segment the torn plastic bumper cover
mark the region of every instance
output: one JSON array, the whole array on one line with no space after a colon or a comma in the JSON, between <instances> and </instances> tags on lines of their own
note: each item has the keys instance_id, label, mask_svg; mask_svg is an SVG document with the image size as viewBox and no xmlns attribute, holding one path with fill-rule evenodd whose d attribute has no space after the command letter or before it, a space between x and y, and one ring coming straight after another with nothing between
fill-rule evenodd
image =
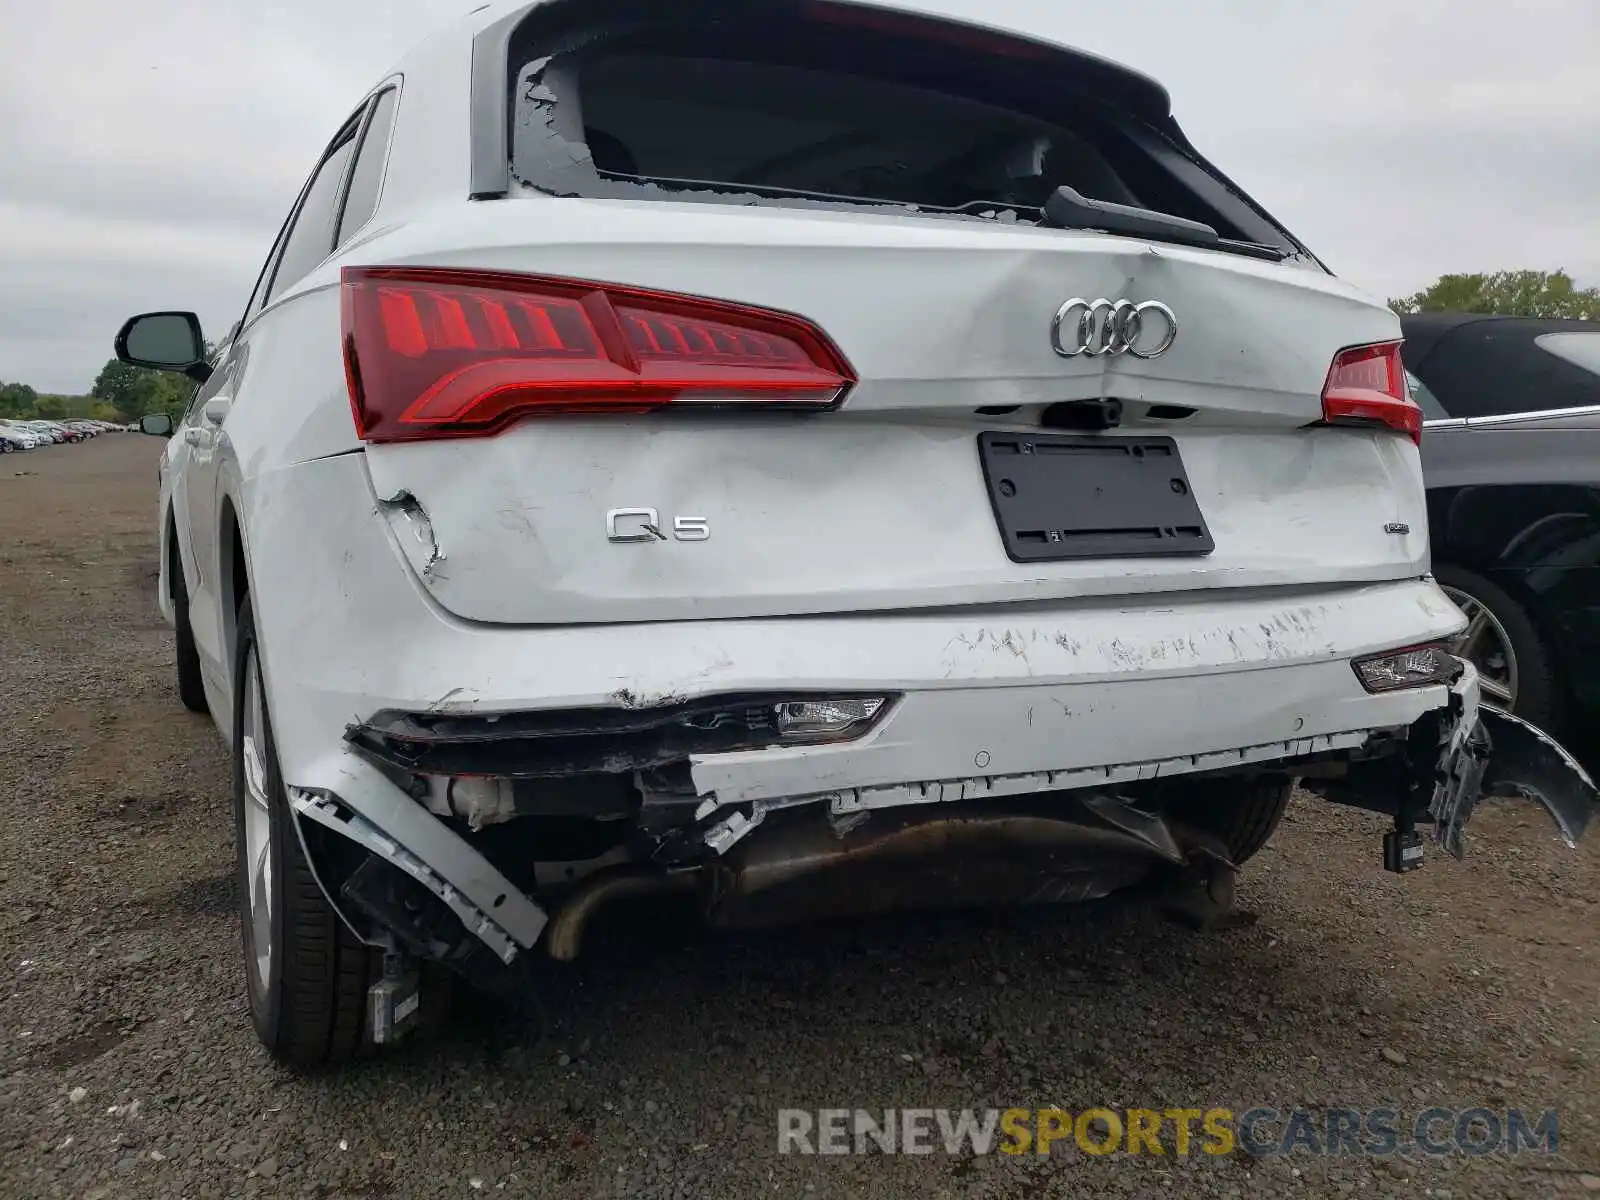
<instances>
[{"instance_id":1,"label":"torn plastic bumper cover","mask_svg":"<svg viewBox=\"0 0 1600 1200\"><path fill-rule=\"evenodd\" d=\"M1347 774L1337 778L1305 780L1305 787L1331 801L1395 815L1398 830L1408 833L1415 823L1430 822L1434 840L1456 859L1465 857L1465 829L1483 798L1524 798L1540 803L1550 815L1567 845L1574 848L1587 829L1600 795L1585 768L1552 737L1522 719L1496 709L1480 706L1477 674L1468 666L1453 686L1448 705L1425 716L1411 728L1402 754L1352 763Z\"/></svg>"},{"instance_id":2,"label":"torn plastic bumper cover","mask_svg":"<svg viewBox=\"0 0 1600 1200\"><path fill-rule=\"evenodd\" d=\"M372 927L390 929L414 954L460 961L479 942L504 966L540 937L549 900L558 903L545 944L553 955L571 957L589 913L614 893L701 892L710 916L738 925L742 918L813 913L829 897L886 909L905 906L916 894L955 899L987 888L1017 901L1103 896L1163 866L1180 872L1224 854L1162 811L1159 789L1178 776L1293 775L1326 800L1394 816L1395 830L1386 841L1385 865L1404 872L1422 864L1418 824L1431 823L1436 842L1461 858L1466 826L1484 796L1523 796L1543 804L1570 846L1585 833L1600 795L1585 770L1555 740L1513 716L1480 707L1477 675L1463 664L1444 704L1411 725L1341 734L1129 769L1103 767L1035 776L984 778L720 804L691 784L690 757L774 740L770 703L730 705L726 698L590 711L488 718L388 715L347 731L351 748L383 771L419 815L404 846L324 793L294 792L299 816L355 842L389 870L351 873L341 891ZM463 871L523 852L492 845L518 827L449 832L447 810L424 816L428 791L415 785L433 772L490 775L508 781L510 801L496 820L593 818L617 833L616 853L563 901L517 870L474 903ZM447 868L424 830L436 822L440 838L470 837ZM517 934L502 916L512 900L532 910ZM977 864L992 856L998 872Z\"/></svg>"},{"instance_id":3,"label":"torn plastic bumper cover","mask_svg":"<svg viewBox=\"0 0 1600 1200\"><path fill-rule=\"evenodd\" d=\"M1522 797L1537 801L1551 814L1568 846L1573 848L1586 831L1600 796L1588 773L1559 743L1531 724L1503 711L1486 708L1479 710L1478 723L1443 755L1440 781L1429 810L1434 819L1436 840L1459 859L1464 851L1462 832L1482 796Z\"/></svg>"}]
</instances>

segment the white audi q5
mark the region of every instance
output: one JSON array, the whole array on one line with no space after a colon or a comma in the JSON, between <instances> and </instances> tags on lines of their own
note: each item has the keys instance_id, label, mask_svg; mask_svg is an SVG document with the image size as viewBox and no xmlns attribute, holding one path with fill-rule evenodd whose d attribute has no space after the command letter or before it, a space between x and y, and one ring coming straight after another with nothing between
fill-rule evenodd
<instances>
[{"instance_id":1,"label":"white audi q5","mask_svg":"<svg viewBox=\"0 0 1600 1200\"><path fill-rule=\"evenodd\" d=\"M1480 706L1476 674L1446 650L1464 619L1430 577L1418 410L1407 394L1397 317L1325 266L1188 142L1160 85L1126 68L1026 35L836 0L525 0L486 7L421 47L374 87L331 140L284 224L239 322L211 357L192 313L133 317L116 340L125 362L186 372L200 385L182 422L147 416L145 431L172 436L160 470L161 606L175 624L181 700L212 717L232 745L245 971L256 1028L273 1053L296 1064L336 1060L401 1035L427 1012L432 962L490 988L520 987L537 957L572 958L591 914L618 898L679 891L725 925L916 905L1077 900L1142 886L1185 920L1227 921L1234 872L1271 837L1297 780L1325 798L1395 815L1380 856L1392 871L1421 865L1423 827L1454 853L1480 795L1518 790L1544 801L1570 842L1584 832L1596 792L1572 758L1532 727Z\"/></svg>"}]
</instances>

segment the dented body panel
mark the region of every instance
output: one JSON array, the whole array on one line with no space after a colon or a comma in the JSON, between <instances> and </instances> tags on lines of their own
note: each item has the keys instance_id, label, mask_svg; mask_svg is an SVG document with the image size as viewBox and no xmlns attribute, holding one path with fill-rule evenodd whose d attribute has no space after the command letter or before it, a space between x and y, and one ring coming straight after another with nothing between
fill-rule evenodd
<instances>
[{"instance_id":1,"label":"dented body panel","mask_svg":"<svg viewBox=\"0 0 1600 1200\"><path fill-rule=\"evenodd\" d=\"M257 577L299 579L294 589L267 588L256 599L272 688L275 728L287 779L340 753L345 725L383 710L479 715L601 706L646 708L697 695L776 690L905 693L890 717L864 745L763 751L749 763L696 766L742 799L792 790L807 771L823 771L826 788L971 774L972 757L985 749L997 773L1102 765L1406 724L1443 700L1425 690L1373 696L1363 692L1347 661L1355 655L1448 636L1462 625L1459 613L1431 582L1418 580L1302 590L1183 594L1136 607L1116 598L911 614L852 614L839 617L633 623L613 627L507 628L462 622L444 611L396 552L396 541L413 535L407 519L381 510L359 456L340 456L297 465L255 481L246 501L274 514L252 536L252 566Z\"/></svg>"},{"instance_id":2,"label":"dented body panel","mask_svg":"<svg viewBox=\"0 0 1600 1200\"><path fill-rule=\"evenodd\" d=\"M604 419L525 423L489 440L371 446L366 455L377 496L412 496L449 566L438 570L431 540L400 537L401 549L442 607L468 620L517 625L739 617L995 603L1088 596L1416 578L1427 570L1427 525L1414 446L1340 429L1312 430L1329 361L1342 345L1396 337L1396 319L1339 280L1287 265L1054 230L963 226L860 215L745 209L706 213L704 205L556 200L535 196L425 221L360 248L357 260L447 267L488 254L501 268L668 287L804 314L832 332L859 377L840 412L814 417L763 414L626 422ZM1123 432L1173 436L1217 546L1209 556L1014 563L997 540L976 444L981 431L1037 432L1044 406L1105 398L1124 402ZM1160 358L1062 359L1048 344L1049 317L1069 295L1158 298L1178 312L1183 333ZM706 539L641 546L604 543L607 511L640 506L705 521Z\"/></svg>"}]
</instances>

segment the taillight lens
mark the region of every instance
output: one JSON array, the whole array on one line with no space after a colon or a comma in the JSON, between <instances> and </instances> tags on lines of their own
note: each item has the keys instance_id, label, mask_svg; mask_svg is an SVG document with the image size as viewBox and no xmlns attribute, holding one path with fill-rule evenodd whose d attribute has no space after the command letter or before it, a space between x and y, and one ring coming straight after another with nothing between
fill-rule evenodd
<instances>
[{"instance_id":1,"label":"taillight lens","mask_svg":"<svg viewBox=\"0 0 1600 1200\"><path fill-rule=\"evenodd\" d=\"M1405 434L1420 446L1423 417L1421 410L1410 397L1400 350L1401 342L1396 341L1353 347L1340 351L1335 357L1322 394L1323 421L1328 424L1386 427Z\"/></svg>"},{"instance_id":2,"label":"taillight lens","mask_svg":"<svg viewBox=\"0 0 1600 1200\"><path fill-rule=\"evenodd\" d=\"M1382 653L1353 660L1352 665L1364 688L1369 692L1376 693L1443 684L1453 684L1463 669L1461 661L1453 656L1443 644L1427 644Z\"/></svg>"},{"instance_id":3,"label":"taillight lens","mask_svg":"<svg viewBox=\"0 0 1600 1200\"><path fill-rule=\"evenodd\" d=\"M358 434L370 443L489 435L526 416L580 413L643 413L667 407L737 406L784 410L822 410L840 403L855 377L844 357L820 329L799 316L698 298L564 279L432 268L345 268L342 275L344 344L347 377Z\"/></svg>"}]
</instances>

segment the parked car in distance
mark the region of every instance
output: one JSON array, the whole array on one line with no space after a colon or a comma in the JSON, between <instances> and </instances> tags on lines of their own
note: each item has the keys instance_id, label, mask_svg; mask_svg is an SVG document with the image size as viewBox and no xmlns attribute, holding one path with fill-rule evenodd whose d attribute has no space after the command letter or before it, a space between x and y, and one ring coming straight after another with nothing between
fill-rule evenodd
<instances>
[{"instance_id":1,"label":"parked car in distance","mask_svg":"<svg viewBox=\"0 0 1600 1200\"><path fill-rule=\"evenodd\" d=\"M1455 649L1479 667L1487 703L1498 704L1564 737L1575 747L1587 744L1600 726L1600 322L1432 313L1403 317L1404 354L1414 393L1426 416L1423 455L1435 575L1470 620Z\"/></svg>"},{"instance_id":2,"label":"parked car in distance","mask_svg":"<svg viewBox=\"0 0 1600 1200\"><path fill-rule=\"evenodd\" d=\"M21 449L33 449L43 445L52 443L54 439L23 422L12 420L0 420L0 432Z\"/></svg>"},{"instance_id":3,"label":"parked car in distance","mask_svg":"<svg viewBox=\"0 0 1600 1200\"><path fill-rule=\"evenodd\" d=\"M519 1L481 7L379 81L326 145L272 247L235 331L211 360L193 312L141 313L116 334L117 358L200 382L181 420L150 413L140 426L161 437L158 603L174 627L177 694L231 744L244 987L257 1036L281 1060L321 1064L397 1038L430 1006L421 969L441 963L484 988L516 987L535 948L572 959L595 911L620 898L690 893L726 925L935 904L1082 900L1157 881L1202 921L1226 914L1235 871L1272 837L1297 778L1329 799L1394 816L1373 861L1401 873L1421 863L1421 822L1454 854L1479 795L1529 776L1569 841L1587 828L1596 789L1556 742L1513 717L1481 706L1477 670L1444 649L1466 622L1429 574L1417 407L1407 394L1396 315L1331 272L1186 140L1154 80L1073 49L878 3L596 0L581 5Z\"/></svg>"},{"instance_id":4,"label":"parked car in distance","mask_svg":"<svg viewBox=\"0 0 1600 1200\"><path fill-rule=\"evenodd\" d=\"M57 444L66 443L81 440L81 435L57 422L46 420L34 420L27 423Z\"/></svg>"},{"instance_id":5,"label":"parked car in distance","mask_svg":"<svg viewBox=\"0 0 1600 1200\"><path fill-rule=\"evenodd\" d=\"M25 421L10 421L11 428L34 439L34 445L41 446L51 446L56 445L56 436L47 429L41 429L35 424Z\"/></svg>"},{"instance_id":6,"label":"parked car in distance","mask_svg":"<svg viewBox=\"0 0 1600 1200\"><path fill-rule=\"evenodd\" d=\"M19 434L26 432L35 444L77 443L88 440L111 428L118 428L109 423L94 420L71 418L58 420L34 418L11 418L0 422L0 426Z\"/></svg>"}]
</instances>

